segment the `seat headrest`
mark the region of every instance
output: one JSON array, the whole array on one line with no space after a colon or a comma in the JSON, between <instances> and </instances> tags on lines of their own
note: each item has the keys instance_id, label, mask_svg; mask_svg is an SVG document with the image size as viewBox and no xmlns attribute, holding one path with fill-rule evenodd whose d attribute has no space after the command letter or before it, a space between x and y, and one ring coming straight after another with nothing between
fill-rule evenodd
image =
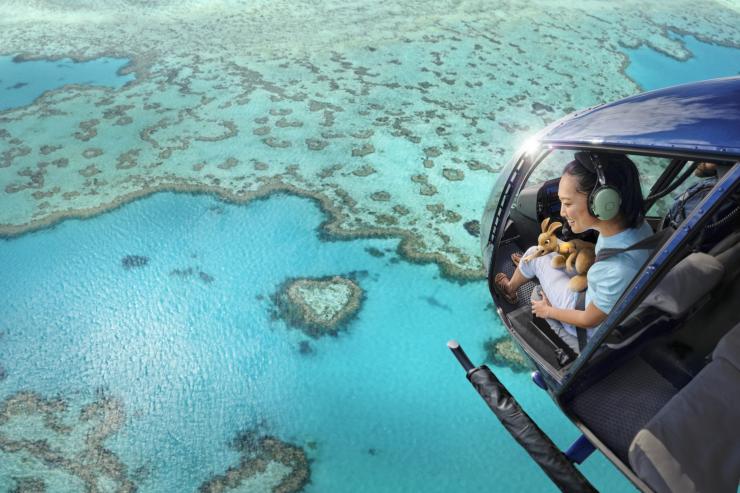
<instances>
[{"instance_id":1,"label":"seat headrest","mask_svg":"<svg viewBox=\"0 0 740 493\"><path fill-rule=\"evenodd\" d=\"M712 256L704 253L692 253L675 265L665 276L654 290L645 299L641 305L653 306L662 310L674 318L678 318L682 316L704 296L712 290L722 279L724 272L724 265Z\"/></svg>"},{"instance_id":2,"label":"seat headrest","mask_svg":"<svg viewBox=\"0 0 740 493\"><path fill-rule=\"evenodd\" d=\"M725 268L725 280L733 280L740 272L740 241L724 250L723 252L716 256L716 258Z\"/></svg>"}]
</instances>

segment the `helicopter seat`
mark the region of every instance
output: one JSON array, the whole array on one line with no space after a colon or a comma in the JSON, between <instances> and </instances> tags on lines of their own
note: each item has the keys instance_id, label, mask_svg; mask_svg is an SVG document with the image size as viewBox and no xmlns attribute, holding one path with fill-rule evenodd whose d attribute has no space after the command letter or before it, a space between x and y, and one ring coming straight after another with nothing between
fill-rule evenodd
<instances>
[{"instance_id":1,"label":"helicopter seat","mask_svg":"<svg viewBox=\"0 0 740 493\"><path fill-rule=\"evenodd\" d=\"M689 255L675 265L637 308L610 335L606 345L611 349L620 349L630 344L651 327L673 320L684 319L690 312L698 310L709 298L710 294L723 278L725 267L720 260L711 255L698 252Z\"/></svg>"},{"instance_id":2,"label":"helicopter seat","mask_svg":"<svg viewBox=\"0 0 740 493\"><path fill-rule=\"evenodd\" d=\"M718 343L712 355L712 360L682 389L636 434L629 448L629 461L633 470L657 493L678 491L687 492L703 491L735 493L740 483L740 441L740 395L737 391L740 386L740 323L731 329Z\"/></svg>"}]
</instances>

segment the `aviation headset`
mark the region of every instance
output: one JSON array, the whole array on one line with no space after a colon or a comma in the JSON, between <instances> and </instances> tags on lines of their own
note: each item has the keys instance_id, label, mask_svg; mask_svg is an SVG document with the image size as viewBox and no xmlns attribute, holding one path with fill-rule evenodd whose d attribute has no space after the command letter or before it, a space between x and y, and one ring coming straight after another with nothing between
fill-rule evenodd
<instances>
[{"instance_id":1,"label":"aviation headset","mask_svg":"<svg viewBox=\"0 0 740 493\"><path fill-rule=\"evenodd\" d=\"M578 162L591 172L597 174L597 181L594 188L590 193L588 197L588 210L591 215L601 220L609 220L614 218L619 212L622 201L620 192L614 187L607 184L604 171L604 167L598 155L586 152L578 152L574 155Z\"/></svg>"}]
</instances>

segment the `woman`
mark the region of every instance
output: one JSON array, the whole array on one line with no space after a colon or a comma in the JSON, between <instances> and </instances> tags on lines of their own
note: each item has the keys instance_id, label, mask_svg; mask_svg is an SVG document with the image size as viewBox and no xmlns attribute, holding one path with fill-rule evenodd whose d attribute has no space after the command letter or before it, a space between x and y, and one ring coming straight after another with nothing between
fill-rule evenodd
<instances>
[{"instance_id":1,"label":"woman","mask_svg":"<svg viewBox=\"0 0 740 493\"><path fill-rule=\"evenodd\" d=\"M653 231L644 220L644 205L637 168L629 158L620 154L606 154L594 155L584 152L577 152L574 160L567 164L559 184L558 195L561 202L561 214L575 234L591 229L600 232L595 248L596 255L604 248L626 248L652 235ZM539 279L544 295L542 300L532 300L532 311L536 316L561 323L551 324L558 334L569 346L578 351L576 326L587 329L596 327L603 321L649 256L648 250L630 250L607 258L594 264L587 273L588 284L584 310L575 309L578 294L568 289L569 276L565 271L551 267L551 258L555 253L520 262L511 279L501 272L493 279L496 290L509 302L516 302L516 290L535 276ZM531 255L536 247L531 247L523 256ZM607 200L605 208L603 198Z\"/></svg>"}]
</instances>

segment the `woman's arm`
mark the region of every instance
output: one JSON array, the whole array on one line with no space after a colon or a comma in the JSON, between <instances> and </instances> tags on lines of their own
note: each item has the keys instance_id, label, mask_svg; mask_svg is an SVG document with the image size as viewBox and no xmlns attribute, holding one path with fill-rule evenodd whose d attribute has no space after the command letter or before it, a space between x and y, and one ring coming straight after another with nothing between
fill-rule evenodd
<instances>
[{"instance_id":1,"label":"woman's arm","mask_svg":"<svg viewBox=\"0 0 740 493\"><path fill-rule=\"evenodd\" d=\"M534 314L541 318L548 318L583 328L591 328L596 326L602 322L607 318L607 314L598 309L593 303L589 303L585 310L565 309L556 308L550 305L549 300L543 295L543 299L538 301L532 301L532 310Z\"/></svg>"}]
</instances>

